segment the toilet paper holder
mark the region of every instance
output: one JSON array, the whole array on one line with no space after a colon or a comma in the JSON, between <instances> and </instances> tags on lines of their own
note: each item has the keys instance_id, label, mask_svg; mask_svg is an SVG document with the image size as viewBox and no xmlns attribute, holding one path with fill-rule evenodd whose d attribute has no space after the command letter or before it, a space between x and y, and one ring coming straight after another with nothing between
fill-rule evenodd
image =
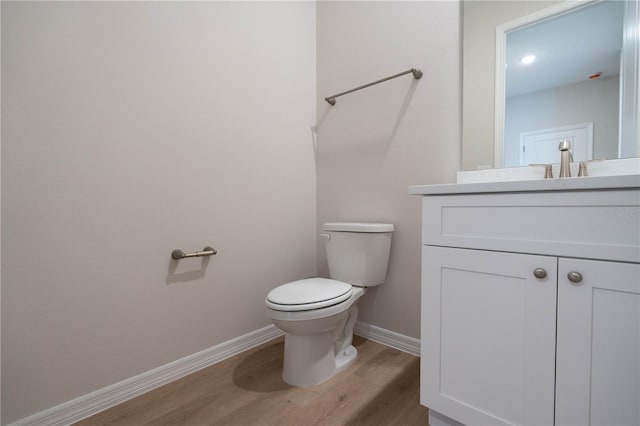
<instances>
[{"instance_id":1,"label":"toilet paper holder","mask_svg":"<svg viewBox=\"0 0 640 426\"><path fill-rule=\"evenodd\" d=\"M205 246L203 251L193 252L185 252L180 249L176 249L171 252L172 259L177 260L185 258L198 257L211 256L217 254L217 250L210 246Z\"/></svg>"}]
</instances>

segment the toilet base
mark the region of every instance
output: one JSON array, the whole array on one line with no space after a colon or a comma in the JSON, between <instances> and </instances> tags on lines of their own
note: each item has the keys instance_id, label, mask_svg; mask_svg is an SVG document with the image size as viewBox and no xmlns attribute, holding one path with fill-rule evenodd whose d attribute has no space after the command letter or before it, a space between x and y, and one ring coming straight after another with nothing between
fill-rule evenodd
<instances>
[{"instance_id":1,"label":"toilet base","mask_svg":"<svg viewBox=\"0 0 640 426\"><path fill-rule=\"evenodd\" d=\"M302 336L289 334L285 335L285 343L283 379L287 384L297 387L308 387L320 384L330 379L353 364L357 357L357 349L352 345L342 350L338 354L334 354L334 339L331 332Z\"/></svg>"},{"instance_id":2,"label":"toilet base","mask_svg":"<svg viewBox=\"0 0 640 426\"><path fill-rule=\"evenodd\" d=\"M355 362L358 354L357 349L351 345L345 349L340 353L336 355L335 359L336 367L336 374L346 369Z\"/></svg>"},{"instance_id":3,"label":"toilet base","mask_svg":"<svg viewBox=\"0 0 640 426\"><path fill-rule=\"evenodd\" d=\"M339 310L332 315L307 320L298 318L290 319L285 316L276 318L275 311L269 311L274 324L286 332L285 336L283 372L282 377L287 384L297 387L308 387L317 385L328 380L354 363L357 357L358 351L352 344L354 329L358 314L358 308L356 302L365 292L365 288L354 288L352 297L349 301L351 305L344 310Z\"/></svg>"}]
</instances>

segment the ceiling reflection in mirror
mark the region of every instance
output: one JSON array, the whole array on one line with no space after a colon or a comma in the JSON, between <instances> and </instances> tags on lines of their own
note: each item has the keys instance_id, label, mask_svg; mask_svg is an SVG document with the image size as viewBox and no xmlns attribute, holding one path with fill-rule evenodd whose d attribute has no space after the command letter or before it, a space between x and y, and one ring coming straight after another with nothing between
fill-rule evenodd
<instances>
[{"instance_id":1,"label":"ceiling reflection in mirror","mask_svg":"<svg viewBox=\"0 0 640 426\"><path fill-rule=\"evenodd\" d=\"M558 143L562 138L574 141L574 161L596 158L618 158L620 149L620 109L623 87L620 76L625 6L636 2L609 1L593 2L523 25L508 30L509 23L516 23L528 17L544 15L548 10L565 8L564 2L477 1L465 3L464 14L463 133L463 169L468 170L496 167L514 167L537 163L555 163L559 162ZM637 65L634 84L633 97L637 98ZM501 28L505 28L503 50L500 46ZM494 69L503 60L505 71Z\"/></svg>"}]
</instances>

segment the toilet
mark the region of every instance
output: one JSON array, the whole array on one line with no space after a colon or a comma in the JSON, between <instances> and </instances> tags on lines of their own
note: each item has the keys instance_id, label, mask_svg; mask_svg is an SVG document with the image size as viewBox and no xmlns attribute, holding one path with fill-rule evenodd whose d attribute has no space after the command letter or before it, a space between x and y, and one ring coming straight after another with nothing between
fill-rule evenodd
<instances>
[{"instance_id":1,"label":"toilet","mask_svg":"<svg viewBox=\"0 0 640 426\"><path fill-rule=\"evenodd\" d=\"M285 332L283 379L287 384L298 387L314 386L328 380L351 365L356 360L357 350L352 344L353 331L357 318L357 300L365 293L366 288L382 284L386 277L393 229L393 224L341 222L324 224L323 229L330 278L309 278L284 284L270 291L265 300L267 314L276 326Z\"/></svg>"}]
</instances>

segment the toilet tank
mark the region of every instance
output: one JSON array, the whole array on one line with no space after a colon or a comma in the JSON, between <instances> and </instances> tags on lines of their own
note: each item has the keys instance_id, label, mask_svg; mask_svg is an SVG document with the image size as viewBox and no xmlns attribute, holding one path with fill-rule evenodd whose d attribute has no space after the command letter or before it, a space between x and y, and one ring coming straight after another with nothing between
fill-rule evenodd
<instances>
[{"instance_id":1,"label":"toilet tank","mask_svg":"<svg viewBox=\"0 0 640 426\"><path fill-rule=\"evenodd\" d=\"M388 267L392 233L394 229L394 224L344 222L324 223L323 228L327 237L325 244L330 278L341 281L347 282L355 286L368 287L380 285L385 281Z\"/></svg>"}]
</instances>

